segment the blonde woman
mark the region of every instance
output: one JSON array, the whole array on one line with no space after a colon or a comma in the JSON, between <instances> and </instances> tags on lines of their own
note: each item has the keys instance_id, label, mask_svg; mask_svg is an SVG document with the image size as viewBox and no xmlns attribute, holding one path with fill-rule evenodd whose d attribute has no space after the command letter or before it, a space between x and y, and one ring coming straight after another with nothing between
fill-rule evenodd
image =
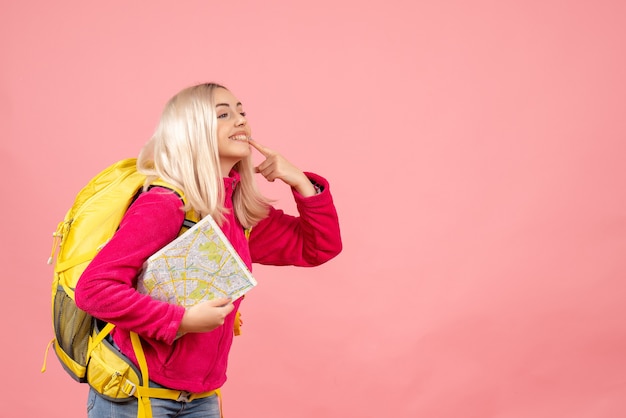
<instances>
[{"instance_id":1,"label":"blonde woman","mask_svg":"<svg viewBox=\"0 0 626 418\"><path fill-rule=\"evenodd\" d=\"M183 208L179 196L161 187L147 188L128 209L116 234L94 259L80 278L75 294L77 306L97 318L115 324L112 338L119 350L137 364L129 334L132 330L141 336L152 385L192 394L209 392L220 388L226 380L227 359L233 337L233 325L241 300L221 299L203 302L188 309L152 299L136 291L136 280L144 261L178 235L187 209L192 209L201 217L211 215L219 222L222 230L249 268L255 263L277 265L317 266L335 257L342 249L338 219L327 180L315 174L303 172L278 153L252 140L251 131L241 102L225 87L210 82L185 89L172 98L166 105L154 135L141 152L138 161L138 170L147 175L147 183L159 178L182 190L190 207ZM219 404L215 395L191 400L151 399L153 416L200 417L220 417ZM269 181L280 180L292 189L300 216L291 216L272 206L259 192L255 183L256 172ZM110 402L91 390L88 399L88 417L137 417L137 400L122 403ZM251 162L252 147L265 157L256 168ZM251 228L248 240L243 230Z\"/></svg>"}]
</instances>

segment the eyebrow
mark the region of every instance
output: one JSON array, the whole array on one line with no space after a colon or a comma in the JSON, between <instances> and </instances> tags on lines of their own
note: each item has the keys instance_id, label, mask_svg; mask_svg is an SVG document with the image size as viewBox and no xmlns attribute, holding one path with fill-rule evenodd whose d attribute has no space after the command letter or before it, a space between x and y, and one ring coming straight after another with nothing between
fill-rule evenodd
<instances>
[{"instance_id":1,"label":"eyebrow","mask_svg":"<svg viewBox=\"0 0 626 418\"><path fill-rule=\"evenodd\" d=\"M231 106L227 103L219 103L215 105L217 106L215 107L224 106L229 107ZM242 103L240 102L239 101L236 105L236 107L242 106Z\"/></svg>"}]
</instances>

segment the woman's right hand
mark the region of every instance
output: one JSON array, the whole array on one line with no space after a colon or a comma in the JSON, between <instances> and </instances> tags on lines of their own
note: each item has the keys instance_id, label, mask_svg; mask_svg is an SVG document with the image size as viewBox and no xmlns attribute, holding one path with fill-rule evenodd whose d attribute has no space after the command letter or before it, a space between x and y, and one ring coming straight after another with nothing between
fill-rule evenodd
<instances>
[{"instance_id":1,"label":"woman's right hand","mask_svg":"<svg viewBox=\"0 0 626 418\"><path fill-rule=\"evenodd\" d=\"M192 332L198 333L203 332L208 332L213 330L224 324L225 319L230 312L235 308L231 299L224 298L203 301L187 309L182 319L178 332L179 335Z\"/></svg>"}]
</instances>

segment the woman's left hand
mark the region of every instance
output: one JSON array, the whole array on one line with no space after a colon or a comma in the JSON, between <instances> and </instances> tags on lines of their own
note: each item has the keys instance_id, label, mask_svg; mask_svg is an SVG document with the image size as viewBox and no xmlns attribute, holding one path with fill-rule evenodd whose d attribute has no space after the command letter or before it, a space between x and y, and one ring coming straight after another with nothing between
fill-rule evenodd
<instances>
[{"instance_id":1,"label":"woman's left hand","mask_svg":"<svg viewBox=\"0 0 626 418\"><path fill-rule=\"evenodd\" d=\"M298 191L302 195L306 197L315 195L316 191L314 187L302 170L292 164L279 153L260 144L250 138L249 143L265 157L265 160L256 167L256 171L264 176L268 181L272 182L277 179L281 180Z\"/></svg>"}]
</instances>

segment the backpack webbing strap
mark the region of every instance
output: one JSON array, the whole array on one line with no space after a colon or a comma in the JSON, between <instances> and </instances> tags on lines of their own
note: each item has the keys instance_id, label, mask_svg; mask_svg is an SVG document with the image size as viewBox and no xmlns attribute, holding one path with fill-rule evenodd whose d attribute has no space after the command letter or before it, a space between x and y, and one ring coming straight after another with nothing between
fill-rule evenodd
<instances>
[{"instance_id":1,"label":"backpack webbing strap","mask_svg":"<svg viewBox=\"0 0 626 418\"><path fill-rule=\"evenodd\" d=\"M130 332L131 341L140 369L142 377L142 381L139 386L124 389L138 398L138 418L152 418L152 414L150 398L159 398L187 402L206 397L217 395L220 405L220 414L222 417L221 396L220 389L199 393L192 393L164 388L155 388L149 386L149 380L147 363L138 333Z\"/></svg>"},{"instance_id":2,"label":"backpack webbing strap","mask_svg":"<svg viewBox=\"0 0 626 418\"><path fill-rule=\"evenodd\" d=\"M240 311L237 311L235 317L235 319L233 329L234 335L237 336L241 335L241 323L242 325L241 315Z\"/></svg>"},{"instance_id":3,"label":"backpack webbing strap","mask_svg":"<svg viewBox=\"0 0 626 418\"><path fill-rule=\"evenodd\" d=\"M92 350L105 339L110 333L115 326L111 323L107 323L90 342L86 358L90 358Z\"/></svg>"},{"instance_id":4,"label":"backpack webbing strap","mask_svg":"<svg viewBox=\"0 0 626 418\"><path fill-rule=\"evenodd\" d=\"M64 261L58 262L55 267L55 272L60 272L65 271L82 263L90 261L93 259L100 249L100 247L98 248L81 255L82 256L77 256L70 259Z\"/></svg>"},{"instance_id":5,"label":"backpack webbing strap","mask_svg":"<svg viewBox=\"0 0 626 418\"><path fill-rule=\"evenodd\" d=\"M50 348L54 343L56 339L57 338L53 338L48 344L45 351L43 364L42 365L41 373L43 373L46 371L47 363L47 358Z\"/></svg>"},{"instance_id":6,"label":"backpack webbing strap","mask_svg":"<svg viewBox=\"0 0 626 418\"><path fill-rule=\"evenodd\" d=\"M182 227L189 229L195 225L196 223L195 221L185 218L183 222Z\"/></svg>"}]
</instances>

